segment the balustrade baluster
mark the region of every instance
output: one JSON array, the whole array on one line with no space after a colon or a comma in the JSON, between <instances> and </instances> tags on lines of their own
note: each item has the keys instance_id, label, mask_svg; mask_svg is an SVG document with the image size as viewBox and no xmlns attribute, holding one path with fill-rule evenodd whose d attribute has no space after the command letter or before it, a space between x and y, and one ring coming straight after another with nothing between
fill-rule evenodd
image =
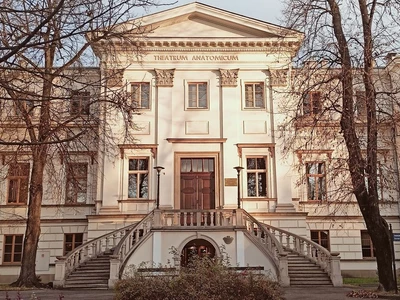
<instances>
[{"instance_id":1,"label":"balustrade baluster","mask_svg":"<svg viewBox=\"0 0 400 300\"><path fill-rule=\"evenodd\" d=\"M96 243L93 243L91 244L92 248L91 258L95 257L96 249Z\"/></svg>"},{"instance_id":2,"label":"balustrade baluster","mask_svg":"<svg viewBox=\"0 0 400 300\"><path fill-rule=\"evenodd\" d=\"M305 242L302 240L301 239L299 249L299 253L303 254L304 255L305 254L304 247Z\"/></svg>"},{"instance_id":3,"label":"balustrade baluster","mask_svg":"<svg viewBox=\"0 0 400 300\"><path fill-rule=\"evenodd\" d=\"M138 229L140 228L136 229L135 234L135 243L139 242L140 236L140 229Z\"/></svg>"},{"instance_id":4,"label":"balustrade baluster","mask_svg":"<svg viewBox=\"0 0 400 300\"><path fill-rule=\"evenodd\" d=\"M308 257L312 258L311 247L311 246L308 242L306 246L307 252L307 257Z\"/></svg>"},{"instance_id":5,"label":"balustrade baluster","mask_svg":"<svg viewBox=\"0 0 400 300\"><path fill-rule=\"evenodd\" d=\"M106 237L105 242L105 251L108 251L110 249L109 246L109 237Z\"/></svg>"},{"instance_id":6,"label":"balustrade baluster","mask_svg":"<svg viewBox=\"0 0 400 300\"><path fill-rule=\"evenodd\" d=\"M216 216L215 214L216 221L215 219L216 226L221 226L221 220L222 222L221 218L222 220L222 215L220 211L216 211Z\"/></svg>"},{"instance_id":7,"label":"balustrade baluster","mask_svg":"<svg viewBox=\"0 0 400 300\"><path fill-rule=\"evenodd\" d=\"M190 221L189 226L192 227L193 227L194 221L193 223L194 213L192 212L189 213L190 217Z\"/></svg>"},{"instance_id":8,"label":"balustrade baluster","mask_svg":"<svg viewBox=\"0 0 400 300\"><path fill-rule=\"evenodd\" d=\"M281 232L279 232L279 241L282 245L283 243L283 233Z\"/></svg>"},{"instance_id":9,"label":"balustrade baluster","mask_svg":"<svg viewBox=\"0 0 400 300\"><path fill-rule=\"evenodd\" d=\"M210 226L214 227L215 225L215 216L216 212L212 211L211 213L210 211Z\"/></svg>"},{"instance_id":10,"label":"balustrade baluster","mask_svg":"<svg viewBox=\"0 0 400 300\"><path fill-rule=\"evenodd\" d=\"M184 227L187 227L188 216L187 212L184 212L184 222L183 220L184 224Z\"/></svg>"}]
</instances>

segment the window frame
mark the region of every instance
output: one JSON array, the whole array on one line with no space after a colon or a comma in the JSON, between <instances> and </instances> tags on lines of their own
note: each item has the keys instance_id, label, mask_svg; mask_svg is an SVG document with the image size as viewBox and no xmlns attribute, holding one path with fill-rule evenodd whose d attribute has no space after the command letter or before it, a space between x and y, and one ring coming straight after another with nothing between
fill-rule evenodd
<instances>
[{"instance_id":1,"label":"window frame","mask_svg":"<svg viewBox=\"0 0 400 300\"><path fill-rule=\"evenodd\" d=\"M362 258L365 259L374 259L376 258L375 249L370 236L368 232L368 230L361 230L360 233L361 246L361 250ZM371 255L372 256L365 256L364 253L364 248L363 241L367 241L369 245L366 246L368 246L368 250L367 248L366 251L370 251ZM364 239L363 237L364 235Z\"/></svg>"},{"instance_id":2,"label":"window frame","mask_svg":"<svg viewBox=\"0 0 400 300\"><path fill-rule=\"evenodd\" d=\"M186 110L209 110L210 101L209 100L210 96L209 87L210 86L209 81L205 80L187 80L186 82L185 80L186 94L185 92L186 98L185 105ZM204 107L200 107L199 104L200 100L199 89L199 85L205 85L206 89L206 106ZM196 85L196 96L195 103L196 101L196 106L191 106L191 99L190 86L192 85Z\"/></svg>"},{"instance_id":3,"label":"window frame","mask_svg":"<svg viewBox=\"0 0 400 300\"><path fill-rule=\"evenodd\" d=\"M91 94L89 91L85 91L73 90L71 92L69 107L69 114L72 116L89 116L90 114L90 106Z\"/></svg>"},{"instance_id":4,"label":"window frame","mask_svg":"<svg viewBox=\"0 0 400 300\"><path fill-rule=\"evenodd\" d=\"M130 83L131 95L130 95L132 103L136 109L145 110L151 110L151 83L146 81L140 82L136 82L136 81ZM147 97L148 106L146 107L142 106L143 90L142 86L144 86L145 84L148 88L148 92ZM138 95L135 97L140 99L134 99L134 95ZM135 89L134 86L138 86ZM138 93L136 92L139 91Z\"/></svg>"},{"instance_id":5,"label":"window frame","mask_svg":"<svg viewBox=\"0 0 400 300\"><path fill-rule=\"evenodd\" d=\"M309 161L305 162L305 176L307 192L307 201L327 201L327 177L326 162L324 161L317 160L313 161ZM311 199L310 194L310 183L309 178L315 178L316 182L323 181L322 183L324 187L324 194L322 198L322 199ZM323 164L324 168L324 173L313 174L308 172L308 166L311 164ZM319 198L319 188L320 184L315 184L315 189L314 194Z\"/></svg>"},{"instance_id":6,"label":"window frame","mask_svg":"<svg viewBox=\"0 0 400 300\"><path fill-rule=\"evenodd\" d=\"M243 108L246 110L265 110L266 108L266 85L264 81L244 81L243 84ZM257 102L256 95L257 91L255 87L257 86L255 85L259 85L261 86L262 98L262 106L256 106ZM247 96L248 94L247 90L247 86L252 86L252 99L248 100ZM253 106L248 106L247 104L248 102L252 102Z\"/></svg>"},{"instance_id":7,"label":"window frame","mask_svg":"<svg viewBox=\"0 0 400 300\"><path fill-rule=\"evenodd\" d=\"M305 117L314 117L322 113L323 104L321 91L308 91L302 101L302 115ZM306 102L309 107L306 112L305 106L306 108ZM318 99L313 99L316 97ZM315 96L318 95L318 97Z\"/></svg>"},{"instance_id":8,"label":"window frame","mask_svg":"<svg viewBox=\"0 0 400 300\"><path fill-rule=\"evenodd\" d=\"M27 163L17 162L15 163L11 163L8 168L7 181L7 200L6 204L9 205L27 205L29 196L29 187L30 167L30 163ZM17 186L16 193L17 193L15 202L10 202L10 195L11 197L12 193L10 190L12 184L11 182L13 181L17 181ZM26 179L26 191L21 190L22 186L21 187L21 182ZM10 174L14 168L17 166L19 170L17 175L12 175ZM24 192L26 198L22 201L20 201L21 192ZM27 174L20 174L21 170L23 170L27 171Z\"/></svg>"},{"instance_id":9,"label":"window frame","mask_svg":"<svg viewBox=\"0 0 400 300\"><path fill-rule=\"evenodd\" d=\"M86 204L88 199L89 181L89 164L86 162L70 162L66 167L66 175L65 198L65 204L69 204L78 205ZM80 182L83 179L87 180L86 181L85 192L85 201L81 202L78 201L78 195L81 191L76 190L79 188ZM86 176L74 176L73 172L72 171L77 169L77 168L85 165L86 169ZM74 199L72 200L68 200L69 194L69 184L72 184L72 186L74 190L74 195L73 193Z\"/></svg>"},{"instance_id":10,"label":"window frame","mask_svg":"<svg viewBox=\"0 0 400 300\"><path fill-rule=\"evenodd\" d=\"M310 230L310 237L311 241L315 242L329 251L330 251L330 234L329 230ZM317 239L313 239L313 233L315 233L318 235ZM326 233L326 239L321 236L322 233ZM326 242L327 247L324 246L323 243L325 240Z\"/></svg>"},{"instance_id":11,"label":"window frame","mask_svg":"<svg viewBox=\"0 0 400 300\"><path fill-rule=\"evenodd\" d=\"M135 157L129 157L127 161L127 187L126 191L127 195L127 199L134 200L149 200L150 188L150 157L146 156L139 156ZM130 197L130 178L129 178L131 174L146 174L148 175L144 178L147 178L147 196L145 197L140 197L140 192L137 187L140 187L140 176L137 176L136 181L136 192L135 192L137 197ZM145 160L143 159L147 160L147 170L130 170L129 168L130 160Z\"/></svg>"},{"instance_id":12,"label":"window frame","mask_svg":"<svg viewBox=\"0 0 400 300\"><path fill-rule=\"evenodd\" d=\"M366 94L365 90L356 90L355 93L355 103L354 101L355 109L355 113L357 118L360 119L365 119L367 116L366 98Z\"/></svg>"},{"instance_id":13,"label":"window frame","mask_svg":"<svg viewBox=\"0 0 400 300\"><path fill-rule=\"evenodd\" d=\"M264 198L268 197L269 190L268 171L268 157L264 155L248 155L244 158L246 158L246 175L245 173L246 192L247 197L252 198ZM255 196L253 195L249 195L249 179L248 175L251 174L255 174L256 183L255 186ZM258 182L258 175L261 174L265 174L265 195L260 195L259 187ZM256 169L249 169L248 160L249 159L256 159ZM258 169L257 166L257 159L263 159L265 164L265 169Z\"/></svg>"},{"instance_id":14,"label":"window frame","mask_svg":"<svg viewBox=\"0 0 400 300\"><path fill-rule=\"evenodd\" d=\"M24 235L22 234L5 234L3 237L3 264L21 264L22 260L23 247L24 239ZM21 251L19 252L15 252L16 245L21 245ZM6 238L8 237L12 237L12 241L11 244L6 243ZM11 253L7 252L6 251L6 246L8 246L11 245ZM17 255L19 254L20 255L20 259L19 261L15 261L15 257L16 253ZM21 242L20 243L16 244L16 240L17 236L21 238ZM10 254L10 261L6 261L5 258L6 258L6 254Z\"/></svg>"},{"instance_id":15,"label":"window frame","mask_svg":"<svg viewBox=\"0 0 400 300\"><path fill-rule=\"evenodd\" d=\"M63 256L65 256L71 251L83 244L83 237L84 239L83 233L65 233L64 235L63 252ZM67 247L67 243L71 243L71 250L66 251ZM72 240L71 242L67 242L67 236L72 236ZM81 240L81 241L76 242L76 239L78 235L80 236Z\"/></svg>"}]
</instances>

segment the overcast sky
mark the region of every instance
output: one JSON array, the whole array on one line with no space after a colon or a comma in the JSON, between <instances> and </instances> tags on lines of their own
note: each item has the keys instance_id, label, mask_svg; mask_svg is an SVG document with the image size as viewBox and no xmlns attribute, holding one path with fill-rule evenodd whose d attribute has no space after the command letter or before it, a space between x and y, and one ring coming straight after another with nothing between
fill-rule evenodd
<instances>
[{"instance_id":1,"label":"overcast sky","mask_svg":"<svg viewBox=\"0 0 400 300\"><path fill-rule=\"evenodd\" d=\"M219 8L236 13L246 16L273 23L278 24L281 17L281 11L283 7L281 0L202 0L197 2L199 2ZM170 8L183 5L189 3L195 2L194 0L177 0L176 4L169 6L162 6L158 8L151 9L150 13L151 12L156 12L164 10ZM161 3L170 3L175 1L173 0L169 1L167 0L157 0Z\"/></svg>"}]
</instances>

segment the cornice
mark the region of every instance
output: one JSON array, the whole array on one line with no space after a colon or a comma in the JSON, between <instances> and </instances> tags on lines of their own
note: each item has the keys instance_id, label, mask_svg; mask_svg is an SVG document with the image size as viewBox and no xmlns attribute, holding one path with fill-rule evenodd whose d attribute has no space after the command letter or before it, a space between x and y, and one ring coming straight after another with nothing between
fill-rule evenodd
<instances>
[{"instance_id":1,"label":"cornice","mask_svg":"<svg viewBox=\"0 0 400 300\"><path fill-rule=\"evenodd\" d=\"M167 138L166 140L170 143L192 144L195 143L225 143L227 139L225 138Z\"/></svg>"},{"instance_id":2,"label":"cornice","mask_svg":"<svg viewBox=\"0 0 400 300\"><path fill-rule=\"evenodd\" d=\"M120 46L120 50L125 50L130 48L135 49L139 48L142 51L156 51L160 52L167 51L172 52L177 51L198 52L198 51L205 52L217 52L215 51L224 52L236 51L245 52L281 52L283 51L296 52L300 46L300 42L293 40L286 41L282 40L264 41L266 40L240 40L236 41L228 40L195 40L164 39L160 40L150 40L129 42L124 40L120 40L102 41L96 45L100 48L109 45L116 47Z\"/></svg>"}]
</instances>

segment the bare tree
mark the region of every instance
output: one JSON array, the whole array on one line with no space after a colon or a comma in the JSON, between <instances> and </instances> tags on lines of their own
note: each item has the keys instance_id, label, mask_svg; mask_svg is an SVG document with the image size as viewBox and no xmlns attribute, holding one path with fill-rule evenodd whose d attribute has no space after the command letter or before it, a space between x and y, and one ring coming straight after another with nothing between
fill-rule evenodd
<instances>
[{"instance_id":1,"label":"bare tree","mask_svg":"<svg viewBox=\"0 0 400 300\"><path fill-rule=\"evenodd\" d=\"M392 91L385 69L375 68L376 64L382 63L387 55L399 49L398 36L399 29L400 3L396 1L356 0L295 0L286 2L285 18L287 26L305 32L305 39L298 55L298 66L305 62L304 67L295 70L292 84L293 90L300 101L295 104L296 109L292 113L290 119L297 130L298 136L292 138L291 146L302 144L305 149L311 145L325 145L330 143L335 149L342 148L344 157L336 159L333 177L338 178L338 173L342 174L342 184L346 182L345 173L349 174L349 184L343 189L343 185L336 183L337 191L348 191L355 196L359 207L376 250L379 280L385 290L395 290L391 261L391 239L387 222L381 215L379 197L379 165L377 157L383 142L383 132L393 125L393 120L384 103L390 102L398 91ZM359 119L361 108L353 103L357 93L362 93L362 102L365 118ZM322 90L323 94L311 93L316 90ZM289 147L285 150L294 151L293 147Z\"/></svg>"},{"instance_id":2,"label":"bare tree","mask_svg":"<svg viewBox=\"0 0 400 300\"><path fill-rule=\"evenodd\" d=\"M10 184L8 193L11 201L20 201L28 204L20 278L13 284L19 286L40 286L35 270L35 262L41 229L41 207L44 191L45 175L55 156L67 161L73 153L87 153L98 150L98 145L113 143L112 125L107 123L106 115L116 115L118 120L124 127L124 139L133 139L129 129L134 128L132 116L135 112L135 106L121 85L121 89L106 90L105 86L112 86L112 82L122 81L121 73L126 66L119 64L119 69L101 76L98 68L87 68L98 65L90 49L93 44L123 36L131 36L132 56L141 59L135 41L145 35L146 30L140 28L140 24L126 21L132 18L136 10L158 4L152 0L121 0L109 1L87 0L57 0L39 1L19 0L5 1L0 3L0 95L1 99L0 144L1 151L8 153L9 176L17 176L29 174L28 181L19 181L19 191L26 191L26 199L21 195L12 195L15 190ZM71 189L76 191L80 189L76 182L70 182ZM76 169L69 172L78 176L80 171ZM19 163L23 157L29 164Z\"/></svg>"}]
</instances>

